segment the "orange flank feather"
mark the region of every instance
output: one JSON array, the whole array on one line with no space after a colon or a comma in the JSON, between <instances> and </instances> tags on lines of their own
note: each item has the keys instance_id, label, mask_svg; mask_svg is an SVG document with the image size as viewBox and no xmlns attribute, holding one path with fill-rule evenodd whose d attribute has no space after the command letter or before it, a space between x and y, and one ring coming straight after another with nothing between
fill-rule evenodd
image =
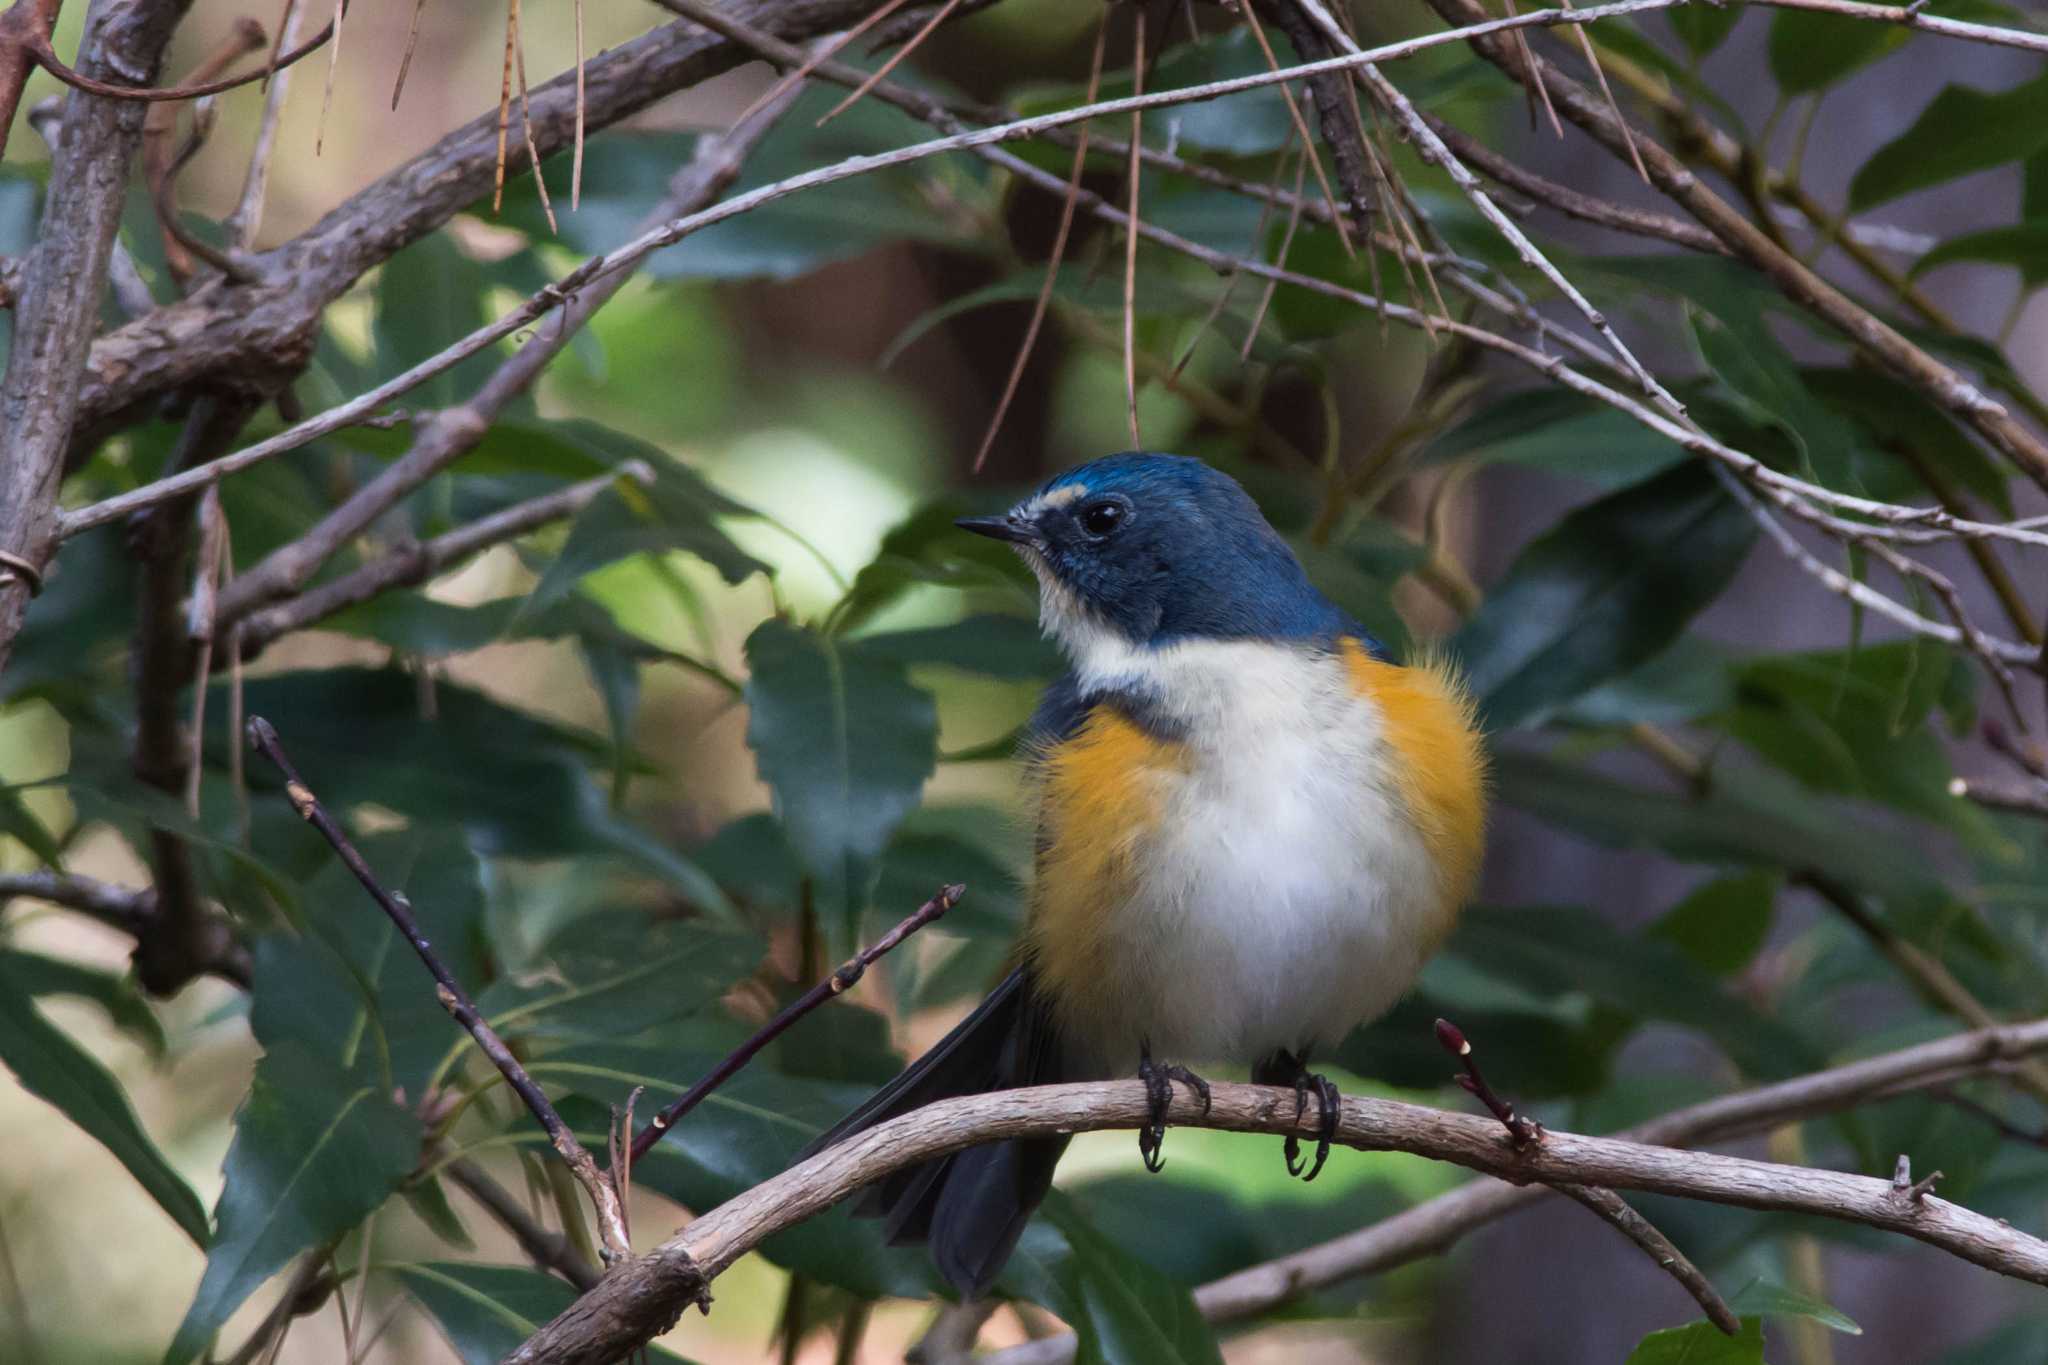
<instances>
[{"instance_id":1,"label":"orange flank feather","mask_svg":"<svg viewBox=\"0 0 2048 1365\"><path fill-rule=\"evenodd\" d=\"M1476 889L1484 838L1486 763L1472 702L1461 681L1445 661L1425 656L1407 667L1375 660L1356 641L1346 640L1341 648L1354 687L1380 709L1386 742L1395 757L1390 766L1398 790L1436 865L1446 924Z\"/></svg>"},{"instance_id":2,"label":"orange flank feather","mask_svg":"<svg viewBox=\"0 0 2048 1365\"><path fill-rule=\"evenodd\" d=\"M1186 760L1180 745L1152 737L1109 706L1097 706L1071 738L1046 749L1038 767L1040 829L1033 905L1023 948L1048 999L1077 1002L1102 989L1103 946L1115 912L1134 892L1139 843L1160 821L1162 797L1156 778L1184 769Z\"/></svg>"}]
</instances>

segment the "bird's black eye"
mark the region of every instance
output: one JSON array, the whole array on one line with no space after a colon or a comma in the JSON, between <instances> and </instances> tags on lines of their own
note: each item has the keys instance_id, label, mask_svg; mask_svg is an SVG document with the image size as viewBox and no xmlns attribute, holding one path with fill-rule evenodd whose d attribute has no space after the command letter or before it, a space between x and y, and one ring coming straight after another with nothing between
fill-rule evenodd
<instances>
[{"instance_id":1,"label":"bird's black eye","mask_svg":"<svg viewBox=\"0 0 2048 1365\"><path fill-rule=\"evenodd\" d=\"M1079 522L1084 532L1093 537L1105 537L1116 531L1127 520L1128 509L1124 504L1114 501L1102 501L1084 508L1079 515Z\"/></svg>"}]
</instances>

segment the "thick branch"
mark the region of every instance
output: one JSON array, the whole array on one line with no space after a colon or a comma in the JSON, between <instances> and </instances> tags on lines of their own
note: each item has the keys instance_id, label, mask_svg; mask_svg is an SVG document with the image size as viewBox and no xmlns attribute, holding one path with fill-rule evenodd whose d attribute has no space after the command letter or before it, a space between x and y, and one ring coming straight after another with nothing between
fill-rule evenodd
<instances>
[{"instance_id":1,"label":"thick branch","mask_svg":"<svg viewBox=\"0 0 2048 1365\"><path fill-rule=\"evenodd\" d=\"M4 475L0 473L0 555L13 569L0 575L0 670L4 668L39 574L55 548L56 496L80 401L83 372L106 284L109 254L122 212L129 166L139 144L145 109L73 94L64 117L64 153L53 165L46 206L15 319L5 379L0 384L0 449L6 452ZM188 0L100 0L88 13L80 67L104 78L145 81L152 77Z\"/></svg>"},{"instance_id":2,"label":"thick branch","mask_svg":"<svg viewBox=\"0 0 2048 1365\"><path fill-rule=\"evenodd\" d=\"M608 1362L638 1347L671 1322L684 1301L649 1288L664 1279L700 1287L767 1237L813 1216L888 1173L985 1141L1139 1126L1148 1120L1148 1099L1142 1083L1128 1081L1046 1087L941 1101L862 1133L710 1211L648 1255L615 1267L601 1284L507 1358L508 1364ZM1335 1140L1363 1151L1400 1151L1446 1161L1519 1183L1586 1184L1667 1194L1748 1208L1811 1214L1900 1233L2002 1274L2048 1285L2048 1243L1939 1198L1905 1199L1886 1180L1554 1131L1518 1152L1495 1120L1392 1101L1346 1096ZM1316 1114L1297 1115L1291 1090L1216 1083L1206 1114L1201 1099L1175 1091L1170 1123L1244 1132L1316 1134Z\"/></svg>"}]
</instances>

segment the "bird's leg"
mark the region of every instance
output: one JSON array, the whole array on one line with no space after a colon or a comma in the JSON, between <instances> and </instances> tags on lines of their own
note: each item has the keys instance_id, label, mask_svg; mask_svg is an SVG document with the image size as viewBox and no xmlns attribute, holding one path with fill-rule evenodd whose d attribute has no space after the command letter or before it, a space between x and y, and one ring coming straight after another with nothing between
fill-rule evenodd
<instances>
[{"instance_id":1,"label":"bird's leg","mask_svg":"<svg viewBox=\"0 0 2048 1365\"><path fill-rule=\"evenodd\" d=\"M1298 1139L1292 1134L1286 1135L1283 1146L1283 1156L1289 1174L1310 1182L1319 1174L1327 1160L1340 1117L1340 1095L1335 1085L1326 1076L1308 1071L1305 1061L1283 1048L1254 1065L1253 1082L1291 1088L1295 1094L1297 1122L1305 1112L1308 1096L1313 1090L1319 1105L1317 1146L1312 1162L1302 1160Z\"/></svg>"},{"instance_id":2,"label":"bird's leg","mask_svg":"<svg viewBox=\"0 0 2048 1365\"><path fill-rule=\"evenodd\" d=\"M1205 1116L1211 1108L1211 1089L1206 1081L1185 1066L1155 1063L1150 1054L1149 1043L1141 1046L1139 1074L1147 1089L1148 1117L1139 1134L1139 1145L1146 1168L1155 1174L1163 1168L1162 1150L1166 1116L1171 1103L1171 1085L1175 1080L1185 1084L1199 1096Z\"/></svg>"}]
</instances>

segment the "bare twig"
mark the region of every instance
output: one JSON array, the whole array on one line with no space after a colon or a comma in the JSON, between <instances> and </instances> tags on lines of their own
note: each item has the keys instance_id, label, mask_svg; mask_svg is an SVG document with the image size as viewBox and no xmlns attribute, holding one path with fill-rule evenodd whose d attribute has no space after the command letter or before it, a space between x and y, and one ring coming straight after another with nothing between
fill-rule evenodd
<instances>
[{"instance_id":1,"label":"bare twig","mask_svg":"<svg viewBox=\"0 0 2048 1365\"><path fill-rule=\"evenodd\" d=\"M265 100L242 189L236 206L223 225L232 247L245 251L254 245L260 228L283 107L291 86L291 67L278 64L274 54L271 65L275 74L265 89ZM286 0L276 39L279 49L293 42L298 33L307 0Z\"/></svg>"},{"instance_id":2,"label":"bare twig","mask_svg":"<svg viewBox=\"0 0 2048 1365\"><path fill-rule=\"evenodd\" d=\"M1439 1018L1434 1023L1435 1036L1440 1046L1458 1060L1462 1069L1456 1079L1459 1086L1479 1100L1506 1130L1512 1143L1519 1149L1540 1142L1544 1136L1543 1126L1518 1114L1512 1104L1498 1096L1485 1079L1477 1063L1472 1044L1461 1030L1447 1019Z\"/></svg>"},{"instance_id":3,"label":"bare twig","mask_svg":"<svg viewBox=\"0 0 2048 1365\"><path fill-rule=\"evenodd\" d=\"M242 659L252 659L282 636L313 626L328 617L397 588L423 583L475 554L577 513L622 479L649 486L654 478L652 468L638 460L622 464L617 470L517 504L436 537L391 551L354 570L322 583L311 590L251 614L240 623L239 647Z\"/></svg>"},{"instance_id":4,"label":"bare twig","mask_svg":"<svg viewBox=\"0 0 2048 1365\"><path fill-rule=\"evenodd\" d=\"M509 1365L610 1360L644 1342L669 1321L685 1300L655 1287L664 1274L698 1288L768 1236L802 1221L891 1172L985 1141L1138 1126L1148 1121L1150 1100L1142 1083L1128 1081L1044 1087L939 1101L844 1141L703 1215L651 1253L626 1264L506 1359ZM1887 1180L1552 1131L1542 1142L1517 1151L1491 1119L1348 1095L1342 1104L1335 1140L1359 1150L1402 1150L1509 1179L1642 1190L1755 1209L1813 1214L1909 1236L2000 1274L2048 1285L2048 1242L1938 1198L1900 1202ZM1209 1103L1176 1091L1170 1120L1175 1124L1246 1132L1311 1133L1317 1117L1296 1115L1291 1095L1271 1087L1213 1083Z\"/></svg>"},{"instance_id":5,"label":"bare twig","mask_svg":"<svg viewBox=\"0 0 2048 1365\"><path fill-rule=\"evenodd\" d=\"M523 1252L539 1267L556 1273L580 1290L589 1290L600 1279L599 1271L578 1254L567 1237L544 1228L518 1199L470 1159L455 1159L444 1168L445 1176L466 1192L514 1237Z\"/></svg>"},{"instance_id":6,"label":"bare twig","mask_svg":"<svg viewBox=\"0 0 2048 1365\"><path fill-rule=\"evenodd\" d=\"M1130 115L1130 152L1129 156L1122 305L1122 353L1128 427L1132 450L1144 448L1139 423L1136 372L1136 273L1141 167L1138 149L1142 144L1142 110L1134 109ZM1134 95L1142 96L1146 56L1146 6L1142 3L1133 6L1134 22L1132 74ZM1069 200L1079 193L1076 184Z\"/></svg>"},{"instance_id":7,"label":"bare twig","mask_svg":"<svg viewBox=\"0 0 2048 1365\"><path fill-rule=\"evenodd\" d=\"M46 38L29 45L35 62L63 83L75 89L107 99L124 102L155 103L190 100L223 93L265 79L287 68L320 48L335 33L336 25L331 23L306 43L253 70L232 77L167 87L139 86L110 82L66 65L49 46Z\"/></svg>"},{"instance_id":8,"label":"bare twig","mask_svg":"<svg viewBox=\"0 0 2048 1365\"><path fill-rule=\"evenodd\" d=\"M815 1009L854 986L872 964L921 929L941 918L966 892L964 884L945 886L875 943L861 951L785 1007L687 1091L653 1117L645 1128L632 1138L631 1160L640 1160L682 1118L741 1069L769 1043Z\"/></svg>"},{"instance_id":9,"label":"bare twig","mask_svg":"<svg viewBox=\"0 0 2048 1365\"><path fill-rule=\"evenodd\" d=\"M4 153L8 132L12 128L26 82L36 64L34 53L38 45L47 45L63 0L15 0L0 16L0 153Z\"/></svg>"},{"instance_id":10,"label":"bare twig","mask_svg":"<svg viewBox=\"0 0 2048 1365\"><path fill-rule=\"evenodd\" d=\"M1741 1332L1741 1321L1705 1275L1673 1243L1644 1216L1608 1188L1560 1183L1553 1188L1601 1217L1639 1247L1691 1295L1707 1317L1724 1334L1735 1336Z\"/></svg>"},{"instance_id":11,"label":"bare twig","mask_svg":"<svg viewBox=\"0 0 2048 1365\"><path fill-rule=\"evenodd\" d=\"M593 1205L607 1257L617 1258L631 1255L623 1211L615 1188L561 1118L549 1099L481 1014L421 930L405 897L386 890L356 848L292 765L273 726L261 717L249 718L248 740L285 777L285 794L300 817L312 824L413 948L436 983L436 998L458 1024L466 1030L538 1121L556 1152L576 1177Z\"/></svg>"}]
</instances>

